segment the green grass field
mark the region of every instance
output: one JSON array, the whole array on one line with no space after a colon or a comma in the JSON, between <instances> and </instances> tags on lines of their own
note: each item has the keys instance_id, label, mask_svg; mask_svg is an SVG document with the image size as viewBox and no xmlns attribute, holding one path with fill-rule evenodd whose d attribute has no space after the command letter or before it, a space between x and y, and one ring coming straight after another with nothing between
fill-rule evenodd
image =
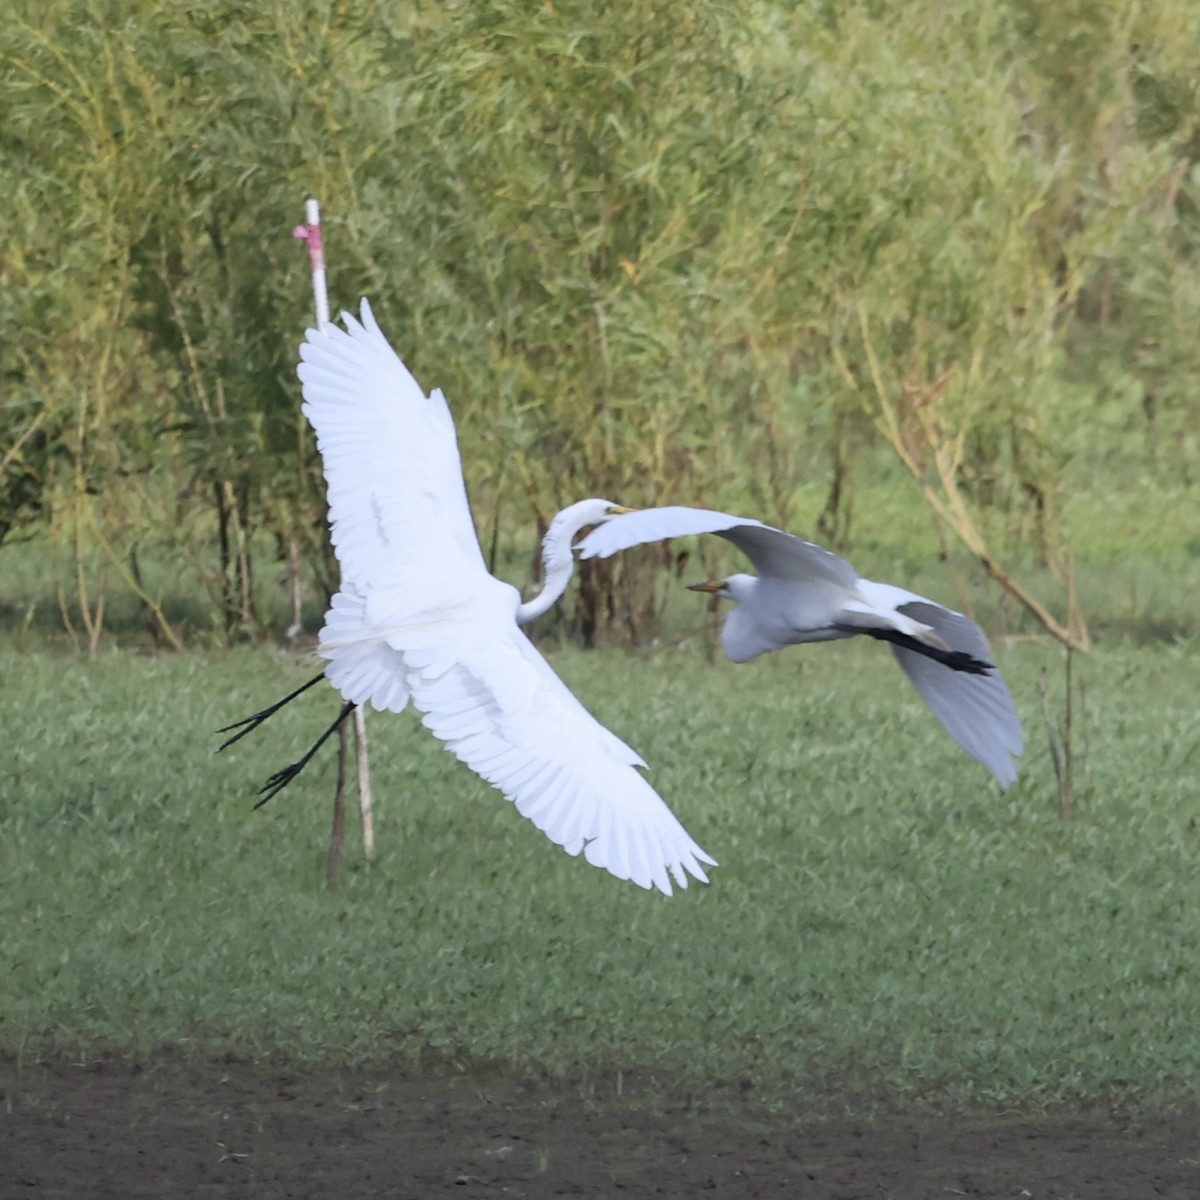
<instances>
[{"instance_id":1,"label":"green grass field","mask_svg":"<svg viewBox=\"0 0 1200 1200\"><path fill-rule=\"evenodd\" d=\"M213 730L277 697L311 673L311 664L267 649L160 657L113 649L91 664L11 636L0 651L6 768L0 776L0 914L6 969L0 973L0 1048L26 1058L48 1052L244 1054L340 1064L404 1057L548 1074L631 1073L692 1085L749 1080L764 1098L802 1092L838 1103L883 1093L957 1103L1035 1107L1094 1098L1153 1104L1185 1100L1200 1083L1200 926L1194 916L1200 880L1200 714L1195 701L1196 647L1180 642L1108 648L1076 662L1085 697L1075 716L1077 813L1061 823L1038 682L1062 705L1061 652L1037 640L997 649L1026 724L1028 748L1020 781L1005 794L945 736L879 645L808 647L743 667L706 659L700 640L638 658L619 651L554 651L552 661L588 706L648 759L654 783L697 840L721 862L710 883L663 899L568 858L442 749L409 714L371 719L380 853L368 867L351 835L341 890L323 888L334 752L263 811L251 810L257 785L301 750L335 712L334 695L320 688L220 758Z\"/></svg>"}]
</instances>

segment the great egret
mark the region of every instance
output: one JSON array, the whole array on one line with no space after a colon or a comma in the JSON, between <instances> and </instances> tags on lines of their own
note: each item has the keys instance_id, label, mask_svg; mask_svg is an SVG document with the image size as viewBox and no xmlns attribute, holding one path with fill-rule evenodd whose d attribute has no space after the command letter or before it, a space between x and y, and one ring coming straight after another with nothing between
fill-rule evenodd
<instances>
[{"instance_id":1,"label":"great egret","mask_svg":"<svg viewBox=\"0 0 1200 1200\"><path fill-rule=\"evenodd\" d=\"M574 538L582 529L631 510L602 499L588 499L571 505L557 513L548 526L541 545L543 588L533 599L521 605L515 617L518 624L526 624L550 609L565 591L573 573L574 561L571 546ZM327 678L337 686L344 684L354 691L361 691L361 681L353 677L352 669L356 664L352 655L343 655L340 659L273 704L245 718L219 729L218 733L234 732L217 750L222 751L254 731L270 717L306 691ZM300 759L270 776L259 792L261 798L254 807L261 807L292 782L359 704L368 700L380 711L389 705L367 694L363 699L347 699L333 723L314 741ZM347 590L344 579L342 589L333 597L318 647L318 655L323 655L326 633L342 614L334 611L354 608L354 593ZM384 686L393 681L385 669L382 673ZM405 705L401 703L394 711L402 711ZM386 660L376 666L387 668Z\"/></svg>"},{"instance_id":2,"label":"great egret","mask_svg":"<svg viewBox=\"0 0 1200 1200\"><path fill-rule=\"evenodd\" d=\"M617 876L671 895L672 882L686 888L689 876L707 882L704 866L716 864L694 841L639 772L644 760L587 712L518 627L547 610L565 590L573 570L572 541L582 528L626 511L603 499L582 500L557 514L544 537L545 587L524 604L515 588L488 573L470 516L452 416L440 389L427 396L389 345L364 299L360 320L343 313L345 328L309 329L300 351L303 410L316 432L326 480L331 534L342 577L319 637L318 654L328 662L324 673L347 702L325 739L357 703L400 713L410 701L424 715L423 722L459 759L496 787L554 843ZM320 741L302 760L268 780L270 795L286 784L315 752ZM286 701L232 726L248 733Z\"/></svg>"},{"instance_id":3,"label":"great egret","mask_svg":"<svg viewBox=\"0 0 1200 1200\"><path fill-rule=\"evenodd\" d=\"M735 574L725 580L691 585L691 590L712 593L735 602L723 626L722 643L729 658L738 664L789 645L865 635L890 643L897 662L953 739L968 753L993 772L1005 788L1018 776L1014 759L1023 753L1022 729L1008 689L993 663L983 631L968 617L901 588L860 578L849 562L820 547L757 521L714 511L676 506L634 511L595 528L580 544L582 558L606 557L639 544L687 535L715 533L737 546L757 568L759 575Z\"/></svg>"}]
</instances>

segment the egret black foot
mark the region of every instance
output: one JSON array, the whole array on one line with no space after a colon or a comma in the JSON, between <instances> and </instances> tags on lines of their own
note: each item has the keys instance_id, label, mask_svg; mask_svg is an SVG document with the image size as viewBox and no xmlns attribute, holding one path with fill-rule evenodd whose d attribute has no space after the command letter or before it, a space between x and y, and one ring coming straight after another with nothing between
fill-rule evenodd
<instances>
[{"instance_id":1,"label":"egret black foot","mask_svg":"<svg viewBox=\"0 0 1200 1200\"><path fill-rule=\"evenodd\" d=\"M304 768L309 760L310 755L274 773L258 791L260 798L254 806L256 809L264 805L287 786Z\"/></svg>"},{"instance_id":2,"label":"egret black foot","mask_svg":"<svg viewBox=\"0 0 1200 1200\"><path fill-rule=\"evenodd\" d=\"M299 687L278 702L250 716L218 729L216 733L225 733L235 729L240 731L222 743L217 752L222 751L256 729L271 716L325 677L324 671Z\"/></svg>"},{"instance_id":3,"label":"egret black foot","mask_svg":"<svg viewBox=\"0 0 1200 1200\"><path fill-rule=\"evenodd\" d=\"M300 759L272 775L258 792L262 798L253 806L257 809L265 804L287 786L304 769L327 739L331 736L346 719L356 706L355 702L346 702L335 720Z\"/></svg>"},{"instance_id":4,"label":"egret black foot","mask_svg":"<svg viewBox=\"0 0 1200 1200\"><path fill-rule=\"evenodd\" d=\"M978 658L965 651L945 649L919 640L912 636L893 629L861 629L853 625L835 624L832 628L855 634L864 634L878 640L906 648L947 666L953 670L976 675L985 675L995 670L994 664Z\"/></svg>"}]
</instances>

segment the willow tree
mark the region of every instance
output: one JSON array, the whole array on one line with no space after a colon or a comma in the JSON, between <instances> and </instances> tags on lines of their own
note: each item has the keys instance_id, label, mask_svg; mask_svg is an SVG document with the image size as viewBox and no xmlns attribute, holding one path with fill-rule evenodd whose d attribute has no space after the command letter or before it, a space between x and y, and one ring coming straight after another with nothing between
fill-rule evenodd
<instances>
[{"instance_id":1,"label":"willow tree","mask_svg":"<svg viewBox=\"0 0 1200 1200\"><path fill-rule=\"evenodd\" d=\"M930 544L997 565L1079 641L1084 626L1070 610L1070 535L1063 513L1068 468L1095 453L1080 432L1098 419L1097 378L1109 435L1145 434L1164 469L1186 473L1197 427L1191 338L1197 313L1196 111L1200 17L1186 0L1156 5L945 0L799 6L504 0L457 6L170 0L18 0L0 35L0 165L13 184L0 297L6 428L0 447L0 526L42 522L54 533L64 614L93 645L104 627L107 588L135 596L160 633L181 637L164 599L171 590L208 598L201 619L227 638L263 627L262 596L293 543L318 591L333 583L324 549L322 483L292 374L300 329L309 322L305 262L289 236L305 195L324 201L334 309L370 294L386 330L425 385L444 387L456 414L477 521L492 563L518 581L531 572L537 527L563 502L594 493L632 504L682 501L738 509L849 546L864 524L855 500L866 479L889 474L890 495L932 505ZM617 624L639 635L650 629L676 563L660 548L585 575L572 620L589 637ZM722 549L700 544L709 569Z\"/></svg>"}]
</instances>

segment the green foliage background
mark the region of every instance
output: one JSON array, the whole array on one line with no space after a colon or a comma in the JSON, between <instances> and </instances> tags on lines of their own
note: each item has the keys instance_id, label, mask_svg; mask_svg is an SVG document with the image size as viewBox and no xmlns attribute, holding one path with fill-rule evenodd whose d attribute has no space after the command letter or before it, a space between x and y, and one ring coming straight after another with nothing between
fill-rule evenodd
<instances>
[{"instance_id":1,"label":"green foliage background","mask_svg":"<svg viewBox=\"0 0 1200 1200\"><path fill-rule=\"evenodd\" d=\"M493 560L528 554L535 524L580 495L739 508L847 546L869 482L895 471L874 429L880 400L943 388L939 420L967 446L961 483L998 546L1033 559L1072 536L1068 498L1152 485L1192 493L1200 425L1194 347L1199 318L1200 9L1187 0L915 0L856 3L493 2L452 5L213 0L18 0L0 32L0 171L9 183L0 270L0 536L31 529L50 536L62 606L104 623L103 595L133 591L153 608L168 588L209 597L196 622L232 634L261 626L261 576L295 539L311 578L327 587L321 480L292 374L301 329L311 321L307 261L290 237L308 194L323 200L335 308L369 294L390 337L426 387L443 386L455 410L480 535ZM578 612L586 630L636 621L652 608L644 563L619 602L604 580L586 576ZM174 564L169 584L143 564Z\"/></svg>"}]
</instances>

